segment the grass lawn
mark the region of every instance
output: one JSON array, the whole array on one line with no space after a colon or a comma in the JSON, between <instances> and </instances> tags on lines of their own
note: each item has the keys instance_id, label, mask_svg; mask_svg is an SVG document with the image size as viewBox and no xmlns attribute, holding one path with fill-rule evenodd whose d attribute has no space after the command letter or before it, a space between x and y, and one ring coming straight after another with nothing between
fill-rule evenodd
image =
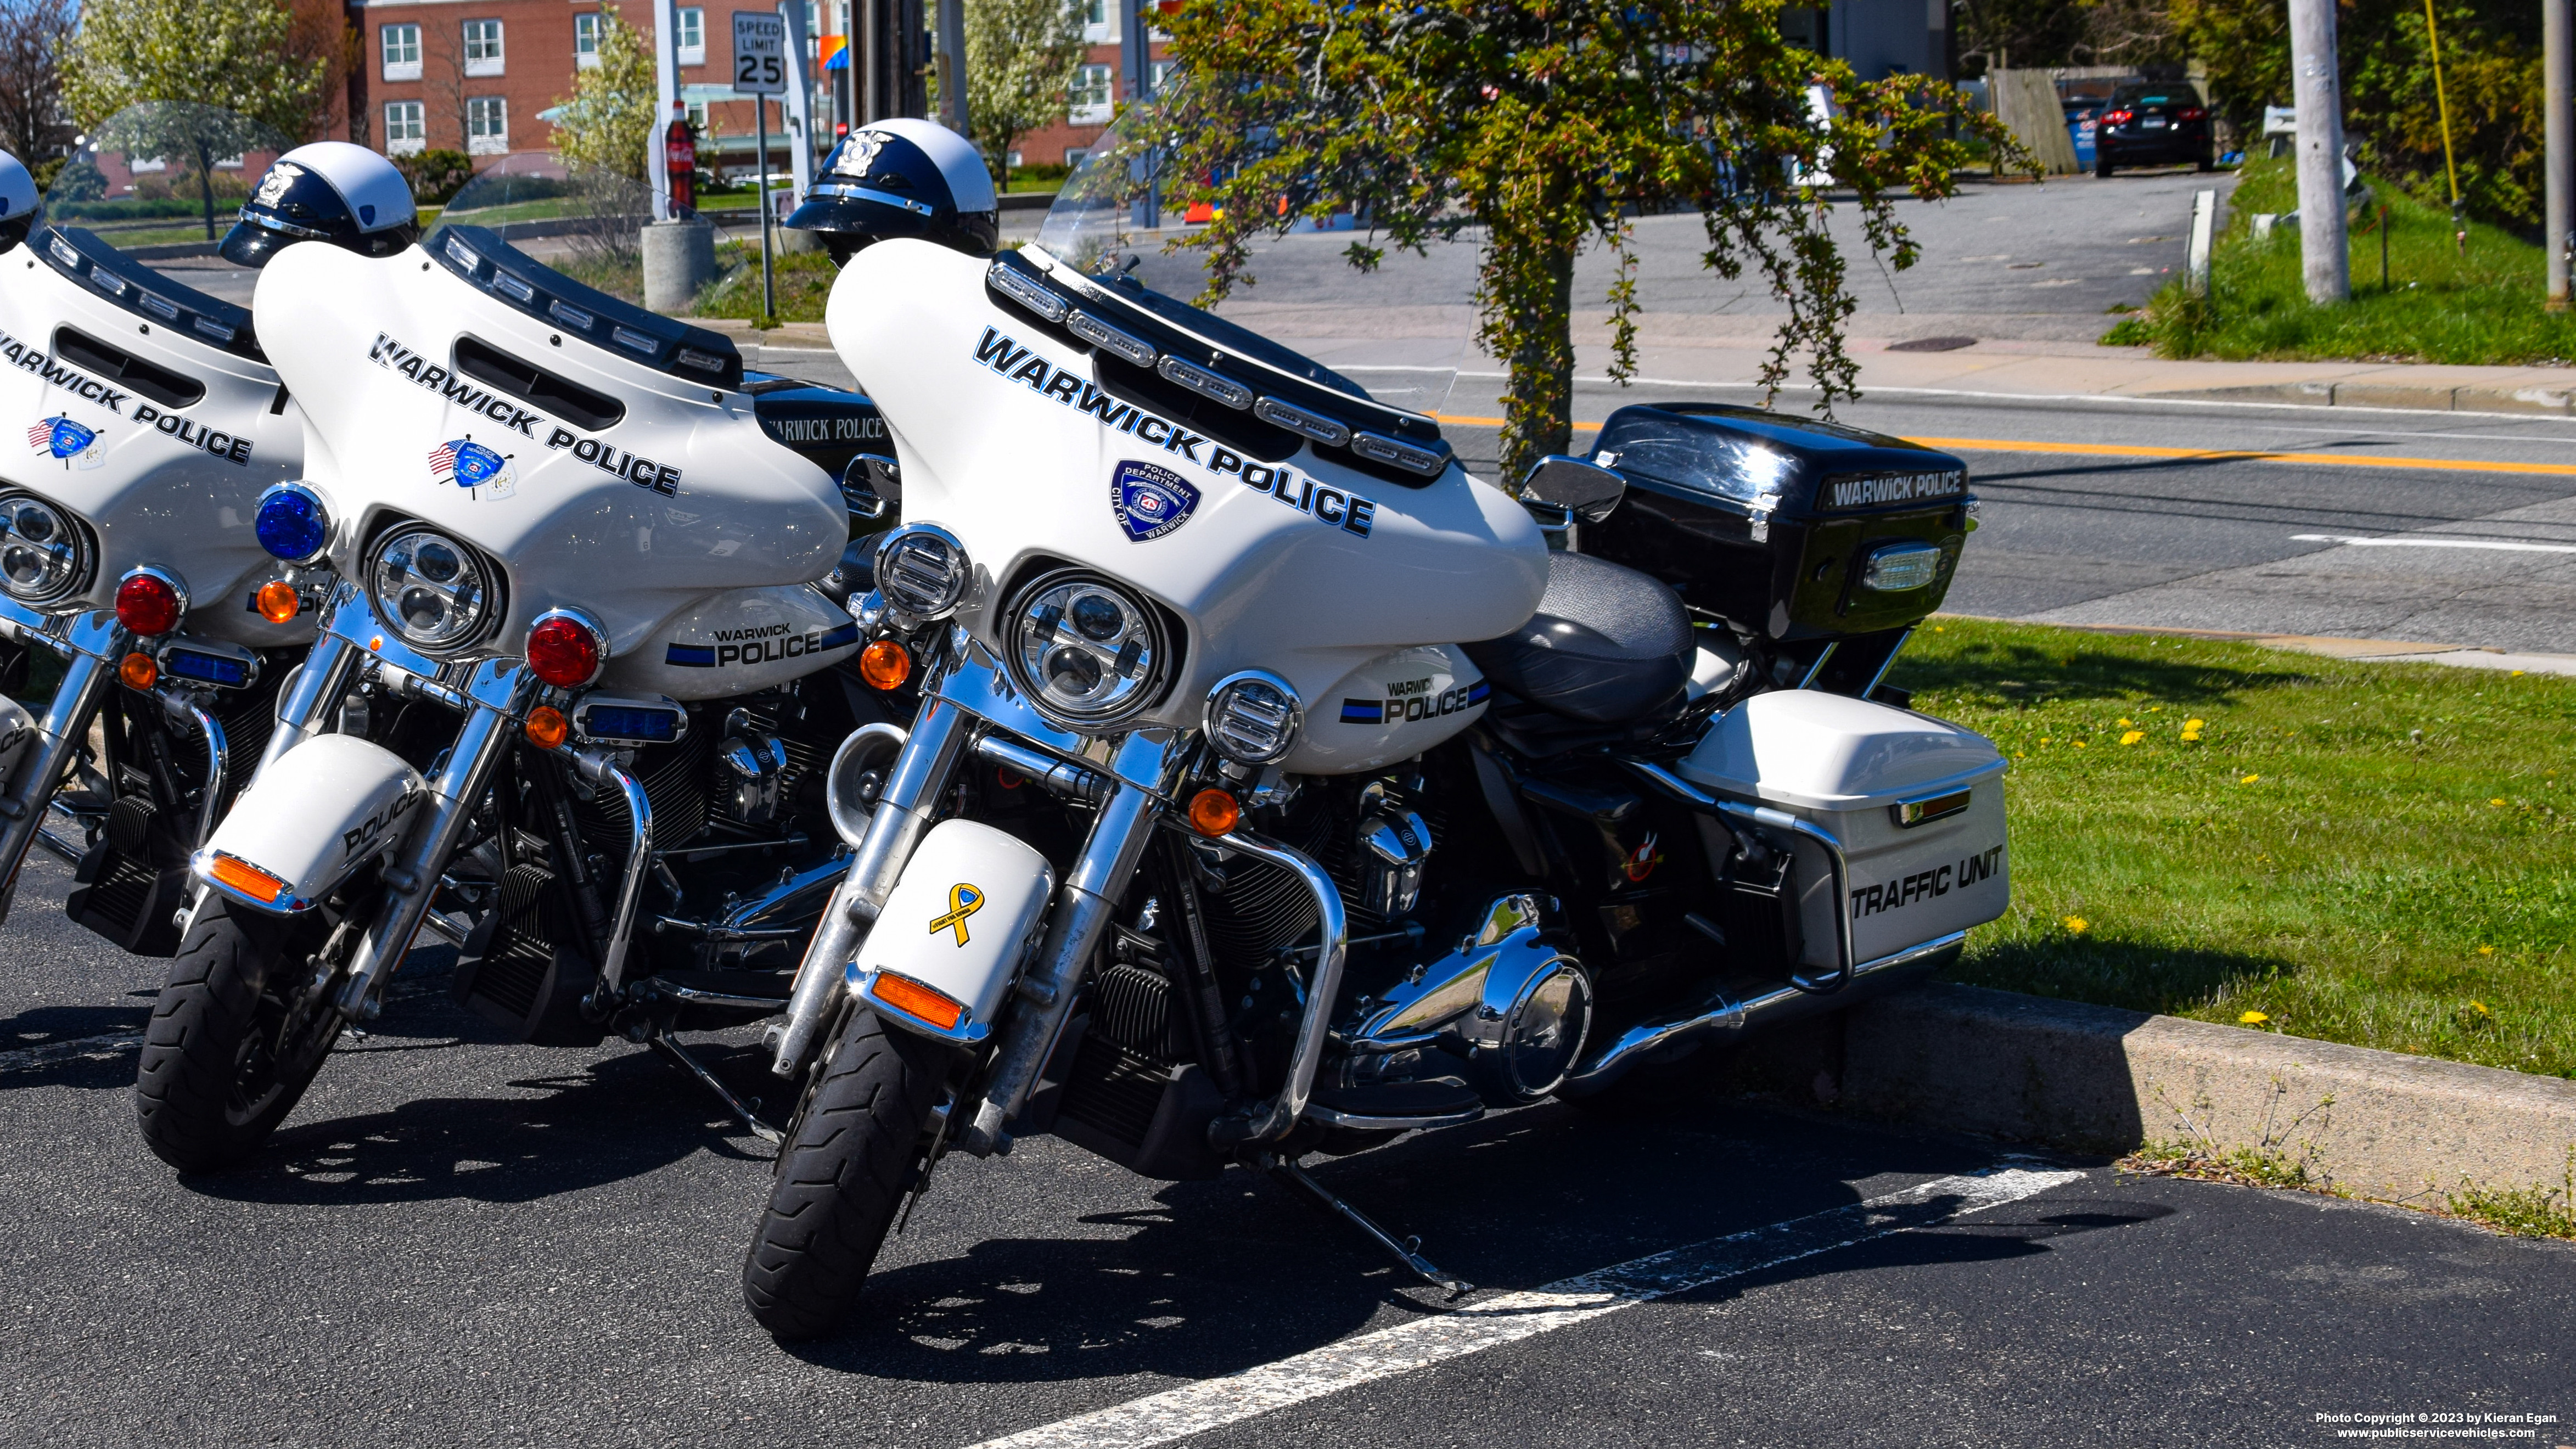
<instances>
[{"instance_id":1,"label":"grass lawn","mask_svg":"<svg viewBox=\"0 0 2576 1449\"><path fill-rule=\"evenodd\" d=\"M2426 665L2352 663L2230 643L1940 619L1918 631L1891 678L1918 691L1915 707L1989 733L2014 761L2007 782L2014 884L2011 913L1975 933L1953 980L2573 1078L2576 1074L2576 856L2576 781L2555 778L2576 763L2576 679Z\"/></svg>"},{"instance_id":2,"label":"grass lawn","mask_svg":"<svg viewBox=\"0 0 2576 1449\"><path fill-rule=\"evenodd\" d=\"M2170 283L2151 299L2145 316L2116 324L2104 342L2153 346L2161 357L2288 360L2359 359L2462 364L2520 365L2576 360L2576 313L2546 313L2544 251L2505 231L2472 222L2465 256L2456 247L2447 208L2422 203L2375 177L2373 205L2351 223L2351 303L2320 307L2305 301L2297 228L2279 225L2267 241L2253 237L2252 215L2263 212L2286 214L2297 207L2293 160L2249 160L2230 202L2230 221L2213 254L2211 295L2204 303ZM2374 229L2380 204L2388 208L2389 286L2380 285L2380 234Z\"/></svg>"},{"instance_id":3,"label":"grass lawn","mask_svg":"<svg viewBox=\"0 0 2576 1449\"><path fill-rule=\"evenodd\" d=\"M717 247L718 276L699 295L695 308L697 316L763 322L759 246L754 243L724 243ZM773 281L777 305L776 317L768 322L818 322L823 320L824 306L838 270L826 252L789 253L773 253Z\"/></svg>"}]
</instances>

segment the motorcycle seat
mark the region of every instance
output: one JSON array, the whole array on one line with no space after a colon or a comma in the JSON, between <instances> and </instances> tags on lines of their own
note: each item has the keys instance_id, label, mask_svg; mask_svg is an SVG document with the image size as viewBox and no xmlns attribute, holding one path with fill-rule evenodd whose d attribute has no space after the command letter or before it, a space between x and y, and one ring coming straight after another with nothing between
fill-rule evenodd
<instances>
[{"instance_id":1,"label":"motorcycle seat","mask_svg":"<svg viewBox=\"0 0 2576 1449\"><path fill-rule=\"evenodd\" d=\"M1466 645L1465 652L1499 689L1558 715L1588 724L1616 725L1642 718L1674 699L1690 679L1695 650L1686 608L1675 591L1648 575L1601 558L1568 552L1550 553L1550 578L1537 612L1517 630L1500 638Z\"/></svg>"}]
</instances>

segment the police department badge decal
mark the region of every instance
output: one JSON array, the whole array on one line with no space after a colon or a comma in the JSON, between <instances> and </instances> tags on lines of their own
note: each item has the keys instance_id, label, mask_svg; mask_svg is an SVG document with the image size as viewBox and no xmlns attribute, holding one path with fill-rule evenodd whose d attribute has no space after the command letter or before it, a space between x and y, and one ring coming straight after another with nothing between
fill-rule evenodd
<instances>
[{"instance_id":1,"label":"police department badge decal","mask_svg":"<svg viewBox=\"0 0 2576 1449\"><path fill-rule=\"evenodd\" d=\"M28 430L28 441L32 449L64 462L67 467L92 468L99 466L103 460L97 447L98 431L62 415L40 420Z\"/></svg>"},{"instance_id":2,"label":"police department badge decal","mask_svg":"<svg viewBox=\"0 0 2576 1449\"><path fill-rule=\"evenodd\" d=\"M434 480L467 489L477 499L496 499L509 497L515 490L515 472L506 456L487 446L464 438L444 443L428 456Z\"/></svg>"},{"instance_id":3,"label":"police department badge decal","mask_svg":"<svg viewBox=\"0 0 2576 1449\"><path fill-rule=\"evenodd\" d=\"M1202 496L1195 486L1170 469L1139 461L1123 461L1112 476L1111 509L1131 541L1140 543L1160 538L1180 528L1194 512Z\"/></svg>"}]
</instances>

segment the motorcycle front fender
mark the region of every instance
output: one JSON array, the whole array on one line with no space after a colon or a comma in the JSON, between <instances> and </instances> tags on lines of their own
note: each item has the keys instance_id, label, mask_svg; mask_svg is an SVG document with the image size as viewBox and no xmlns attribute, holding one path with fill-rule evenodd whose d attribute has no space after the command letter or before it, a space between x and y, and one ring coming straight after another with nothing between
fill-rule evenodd
<instances>
[{"instance_id":1,"label":"motorcycle front fender","mask_svg":"<svg viewBox=\"0 0 2576 1449\"><path fill-rule=\"evenodd\" d=\"M420 774L393 753L355 736L325 735L307 740L254 780L191 861L195 877L231 900L271 914L294 914L309 910L367 860L401 838L400 826L428 794Z\"/></svg>"},{"instance_id":2,"label":"motorcycle front fender","mask_svg":"<svg viewBox=\"0 0 2576 1449\"><path fill-rule=\"evenodd\" d=\"M1009 988L1038 932L1055 886L1054 871L1042 855L1018 839L976 822L950 818L927 831L849 966L846 979L854 994L890 1024L953 1044L973 1045L989 1036Z\"/></svg>"}]
</instances>

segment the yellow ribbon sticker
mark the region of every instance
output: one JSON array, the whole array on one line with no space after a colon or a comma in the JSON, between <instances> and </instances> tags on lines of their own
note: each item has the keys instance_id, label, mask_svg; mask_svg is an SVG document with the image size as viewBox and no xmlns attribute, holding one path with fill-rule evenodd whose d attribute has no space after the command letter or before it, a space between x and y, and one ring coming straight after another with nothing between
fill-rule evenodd
<instances>
[{"instance_id":1,"label":"yellow ribbon sticker","mask_svg":"<svg viewBox=\"0 0 2576 1449\"><path fill-rule=\"evenodd\" d=\"M953 929L956 945L962 947L970 941L965 919L980 909L985 899L979 888L965 883L960 883L952 886L949 896L949 912L932 920L929 925L929 933L936 934L943 930Z\"/></svg>"}]
</instances>

